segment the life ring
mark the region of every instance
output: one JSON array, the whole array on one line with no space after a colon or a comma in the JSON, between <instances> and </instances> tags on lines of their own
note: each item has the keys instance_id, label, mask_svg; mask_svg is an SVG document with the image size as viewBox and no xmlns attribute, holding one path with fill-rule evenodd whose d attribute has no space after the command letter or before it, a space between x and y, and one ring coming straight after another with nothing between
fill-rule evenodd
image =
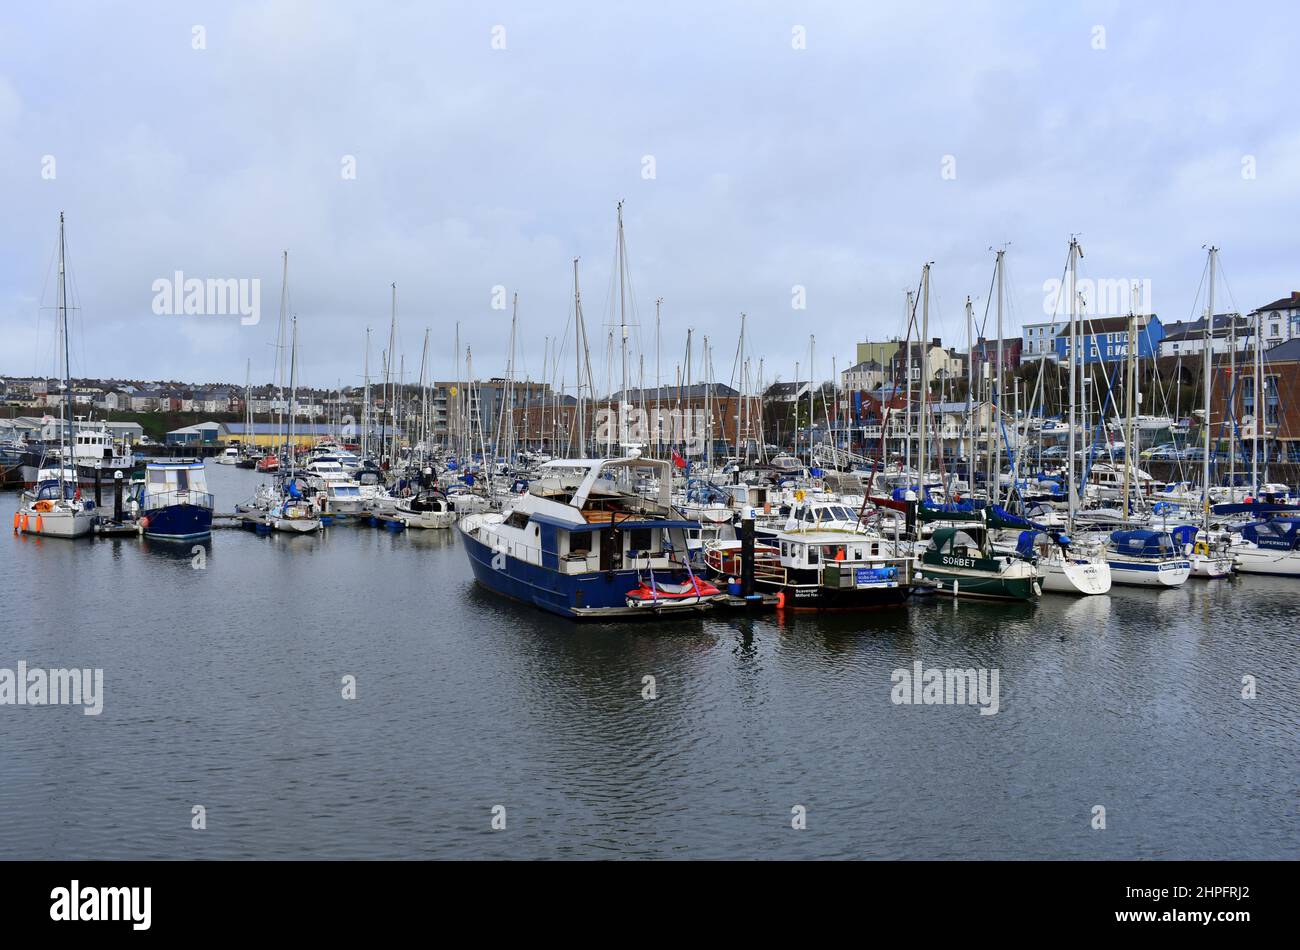
<instances>
[{"instance_id":1,"label":"life ring","mask_svg":"<svg viewBox=\"0 0 1300 950\"><path fill-rule=\"evenodd\" d=\"M1195 542L1193 549L1194 554L1201 556L1208 557L1210 553L1209 545L1206 541L1200 540Z\"/></svg>"}]
</instances>

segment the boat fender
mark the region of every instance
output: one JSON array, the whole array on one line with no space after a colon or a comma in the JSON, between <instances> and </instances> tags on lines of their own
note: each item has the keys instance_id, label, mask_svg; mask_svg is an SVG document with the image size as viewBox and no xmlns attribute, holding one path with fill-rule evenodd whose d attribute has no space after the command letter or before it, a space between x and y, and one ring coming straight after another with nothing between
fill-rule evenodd
<instances>
[{"instance_id":1,"label":"boat fender","mask_svg":"<svg viewBox=\"0 0 1300 950\"><path fill-rule=\"evenodd\" d=\"M21 520L21 528L22 532L26 533L28 531L29 517L28 515L24 513Z\"/></svg>"},{"instance_id":2,"label":"boat fender","mask_svg":"<svg viewBox=\"0 0 1300 950\"><path fill-rule=\"evenodd\" d=\"M38 513L36 520L35 532L39 534L43 533L43 520L42 516Z\"/></svg>"},{"instance_id":3,"label":"boat fender","mask_svg":"<svg viewBox=\"0 0 1300 950\"><path fill-rule=\"evenodd\" d=\"M785 608L785 595L784 591L777 592L776 603L776 608L779 610Z\"/></svg>"},{"instance_id":4,"label":"boat fender","mask_svg":"<svg viewBox=\"0 0 1300 950\"><path fill-rule=\"evenodd\" d=\"M13 522L13 528L14 532L18 532L20 525L20 513L16 511L14 515Z\"/></svg>"},{"instance_id":5,"label":"boat fender","mask_svg":"<svg viewBox=\"0 0 1300 950\"><path fill-rule=\"evenodd\" d=\"M149 519L147 516L140 519L140 525L141 529L147 530L149 526Z\"/></svg>"}]
</instances>

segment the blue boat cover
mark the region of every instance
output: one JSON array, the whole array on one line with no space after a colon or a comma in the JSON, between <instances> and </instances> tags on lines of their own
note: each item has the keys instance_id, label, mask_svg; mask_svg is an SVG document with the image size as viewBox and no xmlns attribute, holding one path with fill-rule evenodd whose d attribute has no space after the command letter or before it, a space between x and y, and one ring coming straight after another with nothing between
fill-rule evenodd
<instances>
[{"instance_id":1,"label":"blue boat cover","mask_svg":"<svg viewBox=\"0 0 1300 950\"><path fill-rule=\"evenodd\" d=\"M1182 525L1173 529L1170 533L1174 540L1180 545L1186 545L1194 542L1199 529L1193 525Z\"/></svg>"},{"instance_id":2,"label":"blue boat cover","mask_svg":"<svg viewBox=\"0 0 1300 950\"><path fill-rule=\"evenodd\" d=\"M1112 533L1110 547L1118 553L1140 556L1155 557L1177 554L1178 549L1169 533L1149 530L1123 530Z\"/></svg>"},{"instance_id":3,"label":"blue boat cover","mask_svg":"<svg viewBox=\"0 0 1300 950\"><path fill-rule=\"evenodd\" d=\"M1300 541L1300 522L1288 520L1268 520L1249 524L1242 527L1239 532L1245 539L1256 544L1261 548L1277 550L1294 550Z\"/></svg>"}]
</instances>

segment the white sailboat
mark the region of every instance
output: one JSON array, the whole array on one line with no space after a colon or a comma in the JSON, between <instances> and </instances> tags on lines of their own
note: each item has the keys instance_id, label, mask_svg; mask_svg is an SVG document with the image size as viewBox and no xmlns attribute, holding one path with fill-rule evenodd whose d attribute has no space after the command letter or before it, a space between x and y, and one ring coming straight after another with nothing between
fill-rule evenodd
<instances>
[{"instance_id":1,"label":"white sailboat","mask_svg":"<svg viewBox=\"0 0 1300 950\"><path fill-rule=\"evenodd\" d=\"M90 535L94 524L93 502L80 499L75 468L60 461L56 466L55 478L39 482L30 494L24 494L22 503L14 518L14 530L33 535L74 538ZM60 437L59 460L71 458L71 411L70 354L67 310L64 217L61 211L59 234L58 283L58 312L63 344L63 397L60 401Z\"/></svg>"}]
</instances>

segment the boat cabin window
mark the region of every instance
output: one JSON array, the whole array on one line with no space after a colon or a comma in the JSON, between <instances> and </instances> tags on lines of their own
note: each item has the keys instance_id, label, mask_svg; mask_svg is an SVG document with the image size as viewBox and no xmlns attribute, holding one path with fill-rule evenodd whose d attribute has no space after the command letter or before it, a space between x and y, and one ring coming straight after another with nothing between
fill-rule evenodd
<instances>
[{"instance_id":1,"label":"boat cabin window","mask_svg":"<svg viewBox=\"0 0 1300 950\"><path fill-rule=\"evenodd\" d=\"M506 521L506 525L513 528L522 528L526 527L529 521L529 517L526 513L517 511L510 514Z\"/></svg>"},{"instance_id":2,"label":"boat cabin window","mask_svg":"<svg viewBox=\"0 0 1300 950\"><path fill-rule=\"evenodd\" d=\"M592 534L589 530L582 532L573 532L569 534L569 549L571 553L586 553L590 552L592 544Z\"/></svg>"},{"instance_id":3,"label":"boat cabin window","mask_svg":"<svg viewBox=\"0 0 1300 950\"><path fill-rule=\"evenodd\" d=\"M806 552L807 562L811 564L818 562L818 549L814 546L806 546Z\"/></svg>"},{"instance_id":4,"label":"boat cabin window","mask_svg":"<svg viewBox=\"0 0 1300 950\"><path fill-rule=\"evenodd\" d=\"M653 534L652 529L646 528L633 529L628 532L629 542L629 550L644 551L650 551L653 545L652 542Z\"/></svg>"}]
</instances>

